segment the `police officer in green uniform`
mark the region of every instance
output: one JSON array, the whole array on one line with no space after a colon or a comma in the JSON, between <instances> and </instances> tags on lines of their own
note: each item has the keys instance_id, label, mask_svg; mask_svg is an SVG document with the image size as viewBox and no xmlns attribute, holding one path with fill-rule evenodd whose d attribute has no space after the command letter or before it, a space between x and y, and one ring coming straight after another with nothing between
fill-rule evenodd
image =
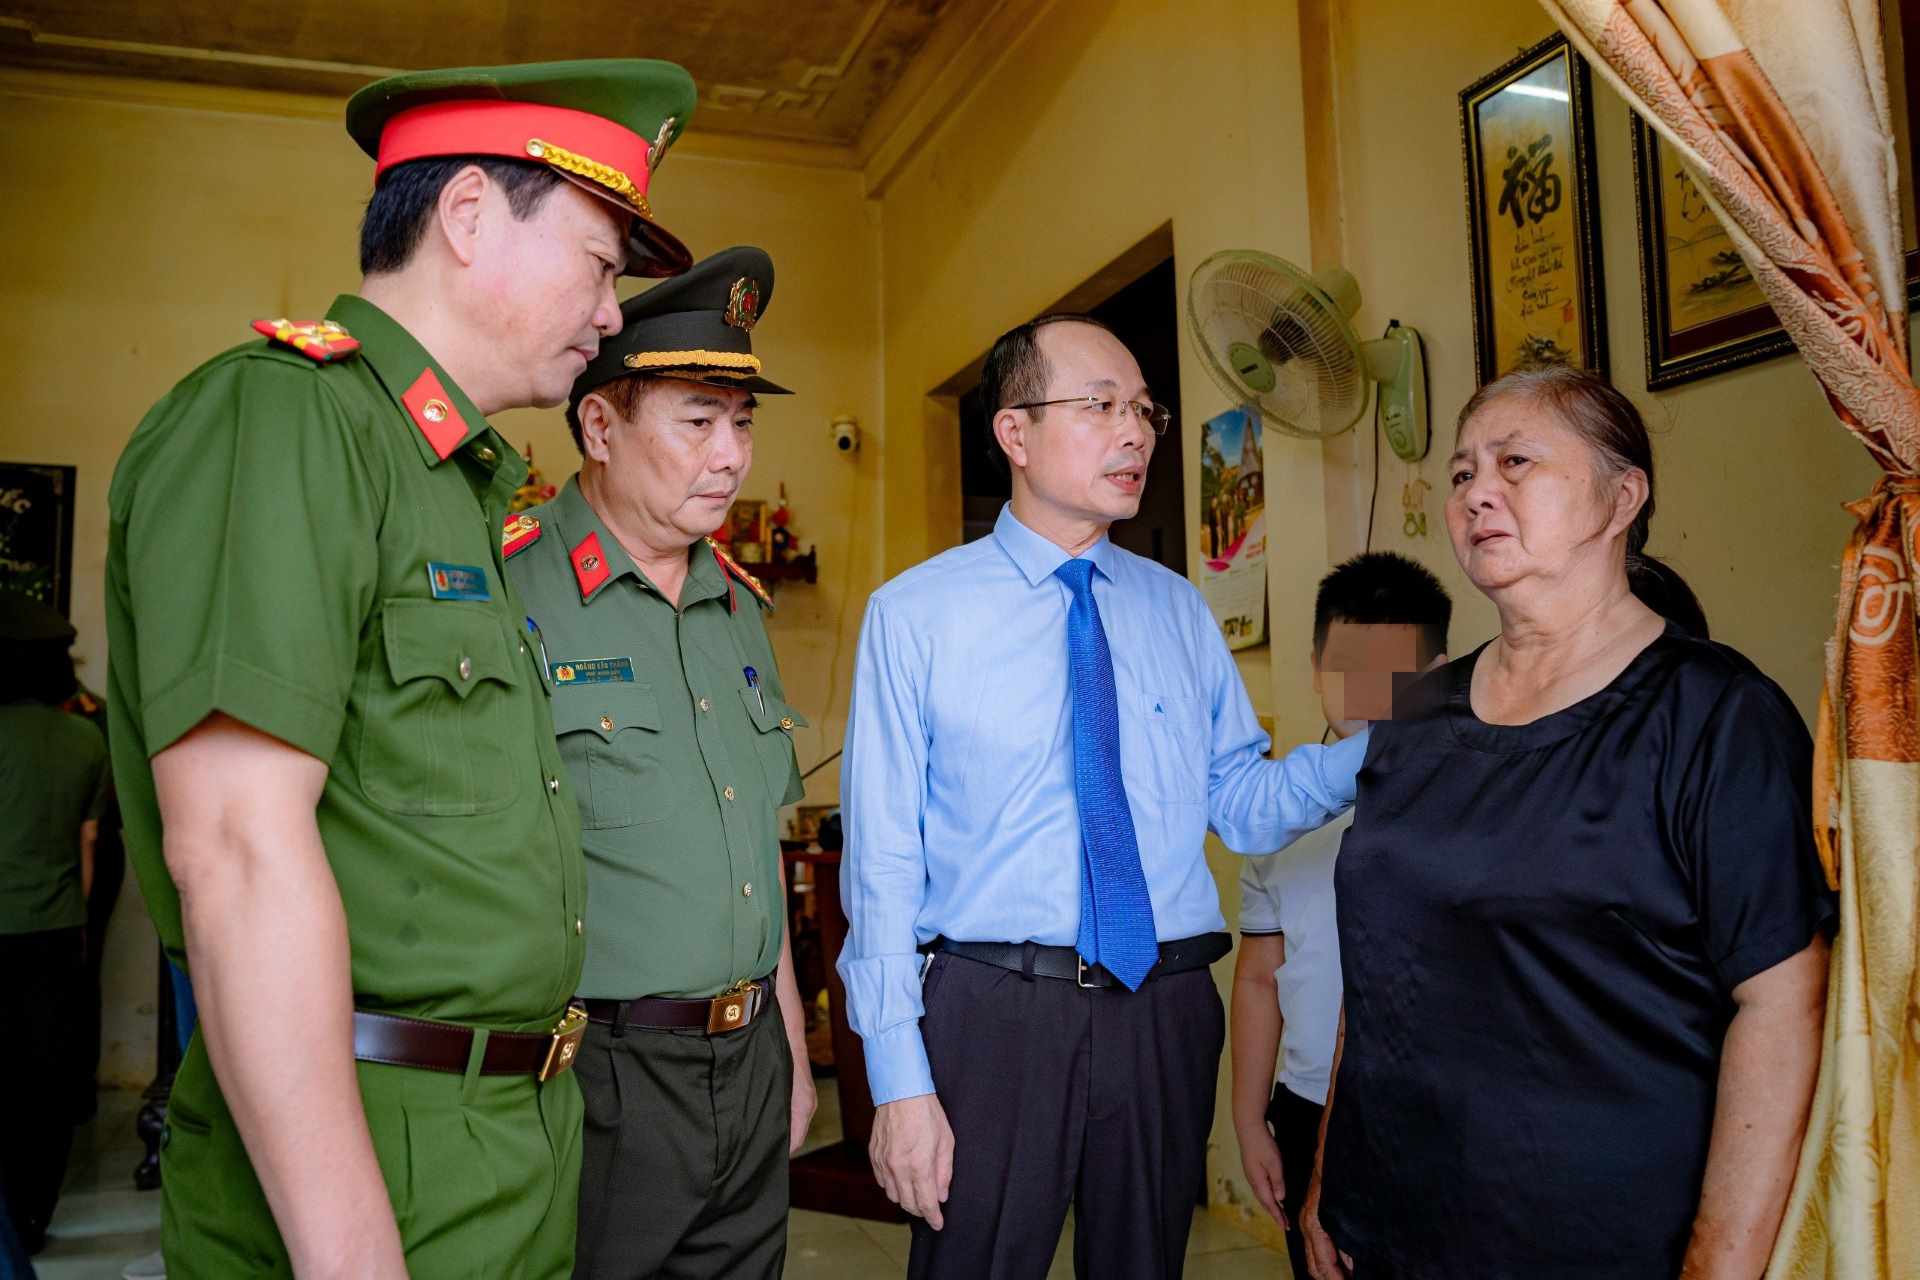
<instances>
[{"instance_id":1,"label":"police officer in green uniform","mask_svg":"<svg viewBox=\"0 0 1920 1280\"><path fill-rule=\"evenodd\" d=\"M770 596L707 536L720 526L750 467L755 396L784 390L762 377L748 334L773 293L772 264L760 249L731 248L626 302L624 327L573 386L568 417L584 463L555 500L509 522L504 537L508 578L535 620L552 682L560 752L579 794L590 902L587 955L579 989L591 1019L575 1070L587 1103L576 1277L769 1277L780 1275L786 1250L787 1156L803 1137L814 1103L799 1001L783 926L784 891L775 811L803 795L791 734L804 720L787 702L762 617Z\"/></svg>"},{"instance_id":2,"label":"police officer in green uniform","mask_svg":"<svg viewBox=\"0 0 1920 1280\"><path fill-rule=\"evenodd\" d=\"M378 164L360 240L364 283L318 323L258 322L263 338L217 356L176 385L136 429L111 483L107 580L113 756L131 857L168 954L188 964L202 1019L174 1085L163 1152L163 1244L169 1276L552 1277L571 1267L583 1107L570 1067L585 1016L569 1007L584 950L585 881L576 802L553 736L548 678L501 563L498 530L526 467L485 416L513 406L557 404L618 324L616 277L684 271L689 256L653 219L647 186L695 102L691 78L671 63L616 60L412 73L371 84L347 104L348 131Z\"/></svg>"},{"instance_id":3,"label":"police officer in green uniform","mask_svg":"<svg viewBox=\"0 0 1920 1280\"><path fill-rule=\"evenodd\" d=\"M27 1253L38 1252L55 1209L90 1073L84 1057L85 1021L92 1009L85 997L85 926L97 828L109 791L107 745L98 728L61 707L78 690L69 648L75 631L57 610L15 591L0 591L0 975L0 1043L0 1095L9 1101L7 1121L0 1125L0 1217L9 1215ZM0 1275L8 1274L6 1252L0 1248Z\"/></svg>"}]
</instances>

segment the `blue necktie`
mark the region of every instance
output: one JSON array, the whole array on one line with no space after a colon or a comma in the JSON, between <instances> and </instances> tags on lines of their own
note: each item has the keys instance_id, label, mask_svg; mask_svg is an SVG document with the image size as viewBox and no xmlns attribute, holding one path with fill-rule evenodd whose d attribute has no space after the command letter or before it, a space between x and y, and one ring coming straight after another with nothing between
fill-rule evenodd
<instances>
[{"instance_id":1,"label":"blue necktie","mask_svg":"<svg viewBox=\"0 0 1920 1280\"><path fill-rule=\"evenodd\" d=\"M1075 790L1083 843L1081 910L1076 949L1089 965L1100 964L1130 989L1137 989L1158 959L1157 934L1135 832L1121 775L1116 692L1111 656L1091 587L1092 561L1080 558L1066 560L1055 572L1073 593L1068 616L1068 658L1072 703Z\"/></svg>"}]
</instances>

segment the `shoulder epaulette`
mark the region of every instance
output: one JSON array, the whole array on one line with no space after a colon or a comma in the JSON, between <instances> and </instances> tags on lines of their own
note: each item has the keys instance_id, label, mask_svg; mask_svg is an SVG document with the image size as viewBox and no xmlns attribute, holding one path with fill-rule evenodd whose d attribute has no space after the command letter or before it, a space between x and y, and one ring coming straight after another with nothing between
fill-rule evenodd
<instances>
[{"instance_id":1,"label":"shoulder epaulette","mask_svg":"<svg viewBox=\"0 0 1920 1280\"><path fill-rule=\"evenodd\" d=\"M359 349L360 344L339 323L329 320L310 322L295 322L283 318L255 320L252 327L270 340L288 347L321 364L339 361L351 355Z\"/></svg>"},{"instance_id":2,"label":"shoulder epaulette","mask_svg":"<svg viewBox=\"0 0 1920 1280\"><path fill-rule=\"evenodd\" d=\"M763 584L734 560L715 539L709 536L706 540L724 574L736 578L750 589L765 608L771 611L775 605L771 596ZM732 609L732 593L730 587L730 609Z\"/></svg>"},{"instance_id":3,"label":"shoulder epaulette","mask_svg":"<svg viewBox=\"0 0 1920 1280\"><path fill-rule=\"evenodd\" d=\"M502 552L504 558L510 558L539 539L543 531L539 519L525 513L509 517L502 528Z\"/></svg>"}]
</instances>

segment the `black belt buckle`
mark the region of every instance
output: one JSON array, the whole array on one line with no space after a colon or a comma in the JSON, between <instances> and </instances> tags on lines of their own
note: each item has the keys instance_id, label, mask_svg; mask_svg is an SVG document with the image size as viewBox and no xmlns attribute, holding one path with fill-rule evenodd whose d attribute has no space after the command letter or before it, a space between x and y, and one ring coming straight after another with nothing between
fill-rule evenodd
<instances>
[{"instance_id":1,"label":"black belt buckle","mask_svg":"<svg viewBox=\"0 0 1920 1280\"><path fill-rule=\"evenodd\" d=\"M1090 971L1084 957L1076 954L1077 971L1076 976L1076 984L1080 989L1087 990L1101 989L1101 984L1087 982L1087 976Z\"/></svg>"}]
</instances>

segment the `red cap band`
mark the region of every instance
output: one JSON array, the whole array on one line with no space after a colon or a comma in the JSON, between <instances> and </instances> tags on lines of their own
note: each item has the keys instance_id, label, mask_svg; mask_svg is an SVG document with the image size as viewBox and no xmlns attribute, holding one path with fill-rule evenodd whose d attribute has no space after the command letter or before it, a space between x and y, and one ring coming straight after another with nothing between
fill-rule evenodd
<instances>
[{"instance_id":1,"label":"red cap band","mask_svg":"<svg viewBox=\"0 0 1920 1280\"><path fill-rule=\"evenodd\" d=\"M530 141L541 140L623 172L639 193L646 194L650 174L647 159L649 144L636 133L604 117L570 108L493 100L458 100L423 105L400 112L387 122L380 136L376 178L395 165L430 157L477 154L537 161L526 149Z\"/></svg>"}]
</instances>

